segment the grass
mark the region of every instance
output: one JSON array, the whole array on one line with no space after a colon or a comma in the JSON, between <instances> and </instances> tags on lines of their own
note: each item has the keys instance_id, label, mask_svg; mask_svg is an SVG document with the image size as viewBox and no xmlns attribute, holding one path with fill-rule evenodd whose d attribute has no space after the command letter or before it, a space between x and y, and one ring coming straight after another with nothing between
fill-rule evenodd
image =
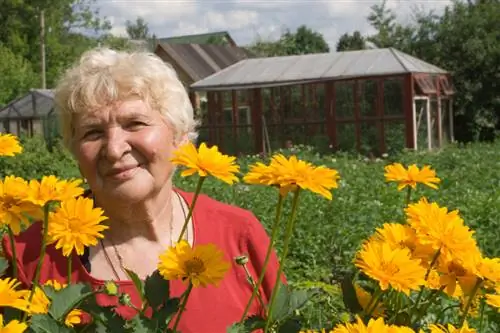
<instances>
[{"instance_id":1,"label":"grass","mask_svg":"<svg viewBox=\"0 0 500 333\"><path fill-rule=\"evenodd\" d=\"M334 191L334 199L329 201L311 193L305 193L301 199L290 257L285 272L291 283L303 287L318 286L326 292L307 309L305 315L309 325L319 326L344 310L338 295L337 282L353 269L352 260L362 241L384 222L403 221L403 208L406 192L398 192L395 184L387 184L384 179L384 165L394 162L422 165L430 164L442 181L438 191L420 186L412 196L412 202L423 196L451 210L458 209L466 224L475 230L478 243L486 256L500 256L500 249L497 244L500 238L500 141L492 144L479 143L462 146L454 145L442 150L431 152L407 152L382 159L371 160L348 154L320 155L307 146L294 151L285 151L286 155L292 153L315 164L322 164L338 170L341 176L340 187ZM277 194L274 189L241 184L231 187L216 181L208 181L202 191L216 199L251 210L261 221L268 231L273 220ZM177 177L175 181L183 189L194 190L196 179L181 179ZM239 159L243 173L247 170L248 164L260 160L257 156ZM277 249L281 251L281 245L278 241Z\"/></svg>"}]
</instances>

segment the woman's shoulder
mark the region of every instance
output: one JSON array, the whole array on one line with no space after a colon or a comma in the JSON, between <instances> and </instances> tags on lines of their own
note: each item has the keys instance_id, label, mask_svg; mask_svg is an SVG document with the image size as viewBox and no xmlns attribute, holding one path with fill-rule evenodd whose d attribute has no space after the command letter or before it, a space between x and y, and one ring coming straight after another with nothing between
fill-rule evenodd
<instances>
[{"instance_id":1,"label":"woman's shoulder","mask_svg":"<svg viewBox=\"0 0 500 333\"><path fill-rule=\"evenodd\" d=\"M251 211L232 204L223 202L205 194L200 194L196 202L194 214L196 218L207 222L211 225L218 224L227 228L231 225L237 227L248 229L248 227L254 224L260 224L256 216ZM179 191L179 192L185 199L189 205L193 202L194 193Z\"/></svg>"}]
</instances>

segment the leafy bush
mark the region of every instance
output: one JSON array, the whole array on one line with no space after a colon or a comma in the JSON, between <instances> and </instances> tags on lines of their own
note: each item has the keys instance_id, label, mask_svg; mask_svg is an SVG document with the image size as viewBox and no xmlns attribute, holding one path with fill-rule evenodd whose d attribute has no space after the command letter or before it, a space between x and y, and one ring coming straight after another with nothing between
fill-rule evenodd
<instances>
[{"instance_id":1,"label":"leafy bush","mask_svg":"<svg viewBox=\"0 0 500 333\"><path fill-rule=\"evenodd\" d=\"M54 175L61 178L76 178L81 177L76 163L69 152L66 151L60 142L56 142L53 147L52 152L49 151L43 137L39 136L33 137L20 137L21 143L24 149L22 154L20 154L14 158L0 158L0 175L2 178L9 175L13 175L27 179L40 179L45 175Z\"/></svg>"}]
</instances>

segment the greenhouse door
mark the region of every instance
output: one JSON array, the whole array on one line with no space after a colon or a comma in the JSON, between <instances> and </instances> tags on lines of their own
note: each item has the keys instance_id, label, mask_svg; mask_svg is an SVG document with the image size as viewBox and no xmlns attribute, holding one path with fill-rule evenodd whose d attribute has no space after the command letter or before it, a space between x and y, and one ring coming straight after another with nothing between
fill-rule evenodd
<instances>
[{"instance_id":1,"label":"greenhouse door","mask_svg":"<svg viewBox=\"0 0 500 333\"><path fill-rule=\"evenodd\" d=\"M430 113L431 106L431 102L429 97L422 96L418 96L414 98L413 109L414 138L415 144L415 149L432 149L432 140L433 136L432 134L431 111Z\"/></svg>"}]
</instances>

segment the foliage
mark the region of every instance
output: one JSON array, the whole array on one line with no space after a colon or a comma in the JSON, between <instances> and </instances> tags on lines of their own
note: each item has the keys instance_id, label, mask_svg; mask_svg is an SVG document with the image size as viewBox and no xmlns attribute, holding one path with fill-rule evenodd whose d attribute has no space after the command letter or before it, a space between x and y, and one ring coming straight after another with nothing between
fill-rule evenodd
<instances>
[{"instance_id":1,"label":"foliage","mask_svg":"<svg viewBox=\"0 0 500 333\"><path fill-rule=\"evenodd\" d=\"M372 6L372 12L368 18L369 22L378 31L369 40L379 47L392 47L450 71L456 91L454 96L455 122L456 126L455 137L460 141L483 140L492 140L500 126L500 119L498 115L500 100L497 93L499 80L498 73L500 66L500 31L497 27L500 19L500 2L495 0L475 1L455 1L447 7L443 15L438 15L431 11L414 10L414 19L401 24L396 22L396 14L385 7L386 1L381 4Z\"/></svg>"},{"instance_id":2,"label":"foliage","mask_svg":"<svg viewBox=\"0 0 500 333\"><path fill-rule=\"evenodd\" d=\"M277 41L270 41L258 40L249 46L250 51L259 56L265 56L270 57L275 56L298 55L303 54L322 53L329 52L329 47L321 33L312 30L304 25L301 25L293 34L290 30L285 31Z\"/></svg>"},{"instance_id":3,"label":"foliage","mask_svg":"<svg viewBox=\"0 0 500 333\"><path fill-rule=\"evenodd\" d=\"M359 50L366 49L366 43L365 39L361 34L360 32L356 30L352 35L345 33L340 37L336 45L336 48L337 52L344 51L355 50Z\"/></svg>"},{"instance_id":4,"label":"foliage","mask_svg":"<svg viewBox=\"0 0 500 333\"><path fill-rule=\"evenodd\" d=\"M132 39L139 40L143 40L148 39L151 37L149 32L149 28L148 25L142 17L138 17L135 22L128 20L125 23L128 36Z\"/></svg>"},{"instance_id":5,"label":"foliage","mask_svg":"<svg viewBox=\"0 0 500 333\"><path fill-rule=\"evenodd\" d=\"M40 179L45 175L51 174L63 178L77 178L81 177L75 162L70 154L62 146L61 142L56 142L51 153L48 149L43 137L38 136L33 137L20 137L24 149L23 153L13 158L0 158L0 177L4 177L9 175L13 175L27 179Z\"/></svg>"},{"instance_id":6,"label":"foliage","mask_svg":"<svg viewBox=\"0 0 500 333\"><path fill-rule=\"evenodd\" d=\"M500 216L500 176L497 171L500 166L500 140L492 144L482 143L451 145L444 149L433 152L421 151L407 151L388 156L384 159L371 159L348 153L319 155L312 147L300 147L282 151L287 155L293 153L302 159L339 170L341 175L340 186L331 202L317 200L315 196L306 193L300 198L304 208L298 210L297 225L294 234L294 242L300 245L291 250L286 272L289 282L307 289L314 287L304 286L303 281L332 284L338 287L345 275L353 272L352 259L362 241L370 235L372 230L388 221L400 220L404 217L401 208L404 198L390 186L385 184L382 171L385 164L397 161L407 164L431 164L443 180L439 192L427 189L422 190L421 194L438 203L447 204L450 209L459 209L461 215L469 226L475 230L479 245L486 255L499 257L500 253L497 242L500 237L498 216ZM253 211L268 229L272 226L273 199L274 192L267 188L251 187L241 184L229 188L208 180L204 187L204 192L215 198ZM326 323L330 323L333 315L346 311L338 292L331 290L329 294L322 290L319 297L300 311L306 316L305 326L312 328L324 327ZM176 177L175 182L182 188L193 191L195 186L192 180ZM259 155L241 158L242 172L247 172L247 164L262 160ZM489 312L489 324L492 330L483 332L495 333L494 325L500 318ZM277 246L279 252L282 248L282 242L278 239ZM291 205L285 205L284 209L289 211Z\"/></svg>"},{"instance_id":7,"label":"foliage","mask_svg":"<svg viewBox=\"0 0 500 333\"><path fill-rule=\"evenodd\" d=\"M19 97L33 86L37 80L32 67L30 63L20 55L15 54L7 47L0 42L0 73L3 73L0 77L0 106L6 104Z\"/></svg>"},{"instance_id":8,"label":"foliage","mask_svg":"<svg viewBox=\"0 0 500 333\"><path fill-rule=\"evenodd\" d=\"M89 32L99 35L111 29L109 22L100 18L98 11L93 9L94 0L47 0L25 1L8 0L2 2L2 10L0 14L0 42L20 59L26 59L36 73L40 73L41 54L40 49L40 17L43 10L45 25L45 46L46 54L47 86L51 88L61 72L77 59L84 50L97 46L98 40L87 36ZM26 88L21 85L17 89L21 91ZM16 83L15 76L8 79Z\"/></svg>"}]
</instances>

